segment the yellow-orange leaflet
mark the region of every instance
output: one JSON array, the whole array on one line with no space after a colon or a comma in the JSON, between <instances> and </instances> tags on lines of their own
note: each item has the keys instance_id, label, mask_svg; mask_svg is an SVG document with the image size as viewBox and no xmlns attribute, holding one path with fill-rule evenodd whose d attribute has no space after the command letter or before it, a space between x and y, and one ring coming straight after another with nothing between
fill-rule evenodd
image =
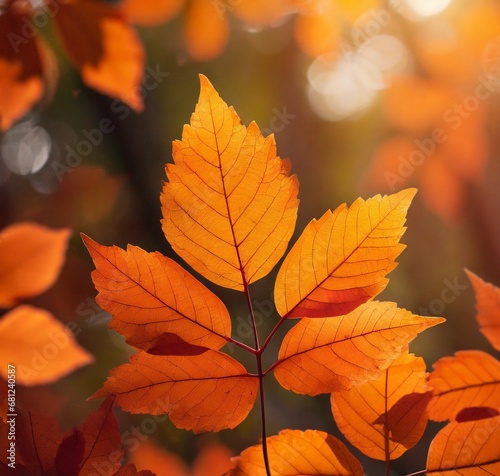
<instances>
[{"instance_id":1,"label":"yellow-orange leaflet","mask_svg":"<svg viewBox=\"0 0 500 476\"><path fill-rule=\"evenodd\" d=\"M263 137L257 125L253 121L247 129L241 122L233 108L226 105L206 77L200 75L201 93L190 123L183 128L182 141L173 142L174 164L167 164L166 171L169 182L164 184L161 199L163 218L162 227L166 237L176 252L191 266L206 278L219 285L238 290L266 275L283 255L295 226L298 203L298 184L295 176L289 176L289 164L277 157L274 136Z\"/></svg>"},{"instance_id":2,"label":"yellow-orange leaflet","mask_svg":"<svg viewBox=\"0 0 500 476\"><path fill-rule=\"evenodd\" d=\"M215 349L221 348L231 334L231 323L228 311L220 299L174 261L157 252L149 253L138 247L130 245L124 250L115 246L109 247L101 245L87 237L82 235L96 267L91 276L99 293L96 300L99 305L112 314L110 326L125 336L129 344L149 351L155 349L157 353L174 353L157 351L162 347L185 343Z\"/></svg>"},{"instance_id":3,"label":"yellow-orange leaflet","mask_svg":"<svg viewBox=\"0 0 500 476\"><path fill-rule=\"evenodd\" d=\"M103 387L92 397L99 398L112 394L116 394L116 403L130 413L168 414L176 427L191 430L197 433L233 428L244 420L254 404L258 388L258 379L248 374L245 368L238 362L226 354L213 350L208 350L198 355L181 356L175 355L153 355L143 352L132 356L129 364L125 364L113 369Z\"/></svg>"},{"instance_id":4,"label":"yellow-orange leaflet","mask_svg":"<svg viewBox=\"0 0 500 476\"><path fill-rule=\"evenodd\" d=\"M495 475L500 474L500 416L458 423L454 421L445 426L436 436L431 443L429 449L426 475L459 476Z\"/></svg>"},{"instance_id":5,"label":"yellow-orange leaflet","mask_svg":"<svg viewBox=\"0 0 500 476\"><path fill-rule=\"evenodd\" d=\"M267 443L269 458L269 465L273 476L363 476L363 471L360 463L349 451L341 441L323 431L309 430L304 431L296 430L283 430L278 435L267 438ZM237 459L235 470L228 472L229 476L266 476L266 472L263 458L261 444L245 449Z\"/></svg>"},{"instance_id":6,"label":"yellow-orange leaflet","mask_svg":"<svg viewBox=\"0 0 500 476\"><path fill-rule=\"evenodd\" d=\"M394 303L373 301L362 305L349 314L336 318L328 318L302 319L288 332L283 341L279 353L279 361L274 370L276 378L283 387L300 394L315 395L332 392L343 388L348 389L354 385L376 378L398 357L406 345L425 329L443 322L443 318L420 317L397 307Z\"/></svg>"},{"instance_id":7,"label":"yellow-orange leaflet","mask_svg":"<svg viewBox=\"0 0 500 476\"><path fill-rule=\"evenodd\" d=\"M476 298L477 318L481 333L486 337L491 344L496 350L500 351L500 289L492 284L484 281L472 272L465 270L474 288Z\"/></svg>"},{"instance_id":8,"label":"yellow-orange leaflet","mask_svg":"<svg viewBox=\"0 0 500 476\"><path fill-rule=\"evenodd\" d=\"M442 421L453 418L463 409L469 407L490 407L500 411L500 362L492 356L479 350L458 351L453 357L443 357L433 365L434 370L429 377L429 384L433 390L433 397L429 405L429 417L435 421Z\"/></svg>"},{"instance_id":9,"label":"yellow-orange leaflet","mask_svg":"<svg viewBox=\"0 0 500 476\"><path fill-rule=\"evenodd\" d=\"M333 415L338 427L350 442L369 457L381 460L396 459L420 440L427 423L426 407L430 397L425 385L426 367L422 358L404 353L393 362L378 378L352 388L332 393L331 400Z\"/></svg>"},{"instance_id":10,"label":"yellow-orange leaflet","mask_svg":"<svg viewBox=\"0 0 500 476\"><path fill-rule=\"evenodd\" d=\"M417 190L407 189L392 195L382 196L378 195L367 200L357 199L349 209L344 203L334 211L328 211L318 220L311 221L286 257L278 273L274 292L276 307L282 317L330 317L347 313L378 294L386 287L388 280L385 275L397 266L395 260L405 247L399 241L405 229L406 212Z\"/></svg>"}]
</instances>

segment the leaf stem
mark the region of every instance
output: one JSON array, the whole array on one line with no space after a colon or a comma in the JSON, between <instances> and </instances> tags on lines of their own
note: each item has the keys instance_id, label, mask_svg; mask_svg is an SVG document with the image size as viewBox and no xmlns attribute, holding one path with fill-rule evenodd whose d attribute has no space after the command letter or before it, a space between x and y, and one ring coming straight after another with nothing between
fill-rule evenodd
<instances>
[{"instance_id":1,"label":"leaf stem","mask_svg":"<svg viewBox=\"0 0 500 476\"><path fill-rule=\"evenodd\" d=\"M415 476L424 475L428 472L427 471L426 469L422 470L406 475L409 476Z\"/></svg>"},{"instance_id":2,"label":"leaf stem","mask_svg":"<svg viewBox=\"0 0 500 476\"><path fill-rule=\"evenodd\" d=\"M389 437L389 430L388 425L389 427L388 416L388 388L389 372L386 368L385 375L385 399L384 405L385 403L384 414L384 437L385 449L386 471L386 476L390 476L390 462L391 462L390 458Z\"/></svg>"},{"instance_id":3,"label":"leaf stem","mask_svg":"<svg viewBox=\"0 0 500 476\"><path fill-rule=\"evenodd\" d=\"M255 349L253 353L256 357L257 368L259 381L260 407L261 411L262 448L264 463L267 476L272 476L269 463L269 459L267 445L266 420L265 405L264 377L265 375L262 368L262 352L263 350L260 346L257 326L256 322L248 285L242 272L244 283L244 292L246 297L247 303L251 318L255 344Z\"/></svg>"},{"instance_id":4,"label":"leaf stem","mask_svg":"<svg viewBox=\"0 0 500 476\"><path fill-rule=\"evenodd\" d=\"M226 341L229 343L236 345L249 352L255 355L257 355L258 351L252 347L249 346L241 342L230 337L226 337Z\"/></svg>"}]
</instances>

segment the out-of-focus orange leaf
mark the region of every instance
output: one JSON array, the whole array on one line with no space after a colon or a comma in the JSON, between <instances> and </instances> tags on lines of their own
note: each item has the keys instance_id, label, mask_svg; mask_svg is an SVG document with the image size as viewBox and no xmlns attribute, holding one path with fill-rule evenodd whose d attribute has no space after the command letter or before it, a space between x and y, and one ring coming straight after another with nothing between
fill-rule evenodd
<instances>
[{"instance_id":1,"label":"out-of-focus orange leaf","mask_svg":"<svg viewBox=\"0 0 500 476\"><path fill-rule=\"evenodd\" d=\"M16 365L16 379L18 384L25 385L38 385L53 382L82 366L93 362L93 357L78 345L70 331L52 316L49 312L26 305L22 305L8 312L0 321L0 375L6 380L8 364Z\"/></svg>"},{"instance_id":2,"label":"out-of-focus orange leaf","mask_svg":"<svg viewBox=\"0 0 500 476\"><path fill-rule=\"evenodd\" d=\"M234 468L234 464L231 460L232 454L226 446L216 442L212 442L202 446L192 466L192 476L219 476Z\"/></svg>"},{"instance_id":3,"label":"out-of-focus orange leaf","mask_svg":"<svg viewBox=\"0 0 500 476\"><path fill-rule=\"evenodd\" d=\"M178 455L167 451L161 448L149 439L145 439L132 448L129 454L129 461L135 465L139 470L144 469L148 469L154 472L158 476L189 476L189 470L186 464ZM215 476L221 476L222 472Z\"/></svg>"},{"instance_id":4,"label":"out-of-focus orange leaf","mask_svg":"<svg viewBox=\"0 0 500 476\"><path fill-rule=\"evenodd\" d=\"M199 355L179 356L157 356L142 352L132 356L129 363L113 369L103 387L92 396L98 398L112 394L116 394L116 403L129 413L147 413L155 415L168 413L172 422L179 428L189 429L197 433L233 428L244 420L254 404L258 387L258 379L248 374L245 368L237 361L225 354L214 350L207 350Z\"/></svg>"},{"instance_id":5,"label":"out-of-focus orange leaf","mask_svg":"<svg viewBox=\"0 0 500 476\"><path fill-rule=\"evenodd\" d=\"M166 22L178 14L186 2L186 0L125 0L119 5L129 22L143 26L154 26Z\"/></svg>"},{"instance_id":6,"label":"out-of-focus orange leaf","mask_svg":"<svg viewBox=\"0 0 500 476\"><path fill-rule=\"evenodd\" d=\"M398 307L393 303L372 301L360 306L349 314L338 318L328 318L302 319L288 332L283 341L279 353L279 359L274 371L276 378L283 387L300 394L315 395L332 392L341 389L348 389L355 385L378 377L400 354L405 346L421 332L444 321L443 318L420 317Z\"/></svg>"},{"instance_id":7,"label":"out-of-focus orange leaf","mask_svg":"<svg viewBox=\"0 0 500 476\"><path fill-rule=\"evenodd\" d=\"M343 476L363 476L363 471L360 463L349 451L341 441L323 431L309 430L304 431L296 430L283 430L276 436L267 437L267 443L270 469L273 476L324 476L328 475ZM229 472L229 476L266 476L261 444L245 449L236 460L236 468Z\"/></svg>"},{"instance_id":8,"label":"out-of-focus orange leaf","mask_svg":"<svg viewBox=\"0 0 500 476\"><path fill-rule=\"evenodd\" d=\"M338 428L354 446L371 458L382 460L396 459L418 442L423 434L428 420L426 409L430 396L425 387L426 367L424 360L411 354L404 353L391 364L379 378L354 387L349 390L342 390L332 393L331 398L332 412Z\"/></svg>"},{"instance_id":9,"label":"out-of-focus orange leaf","mask_svg":"<svg viewBox=\"0 0 500 476\"><path fill-rule=\"evenodd\" d=\"M0 15L0 65L0 130L6 130L18 119L24 114L43 96L43 66L39 41L35 38L26 36L24 32L25 25L30 23L30 19L26 16L19 14L12 8L15 2L7 2L9 8Z\"/></svg>"},{"instance_id":10,"label":"out-of-focus orange leaf","mask_svg":"<svg viewBox=\"0 0 500 476\"><path fill-rule=\"evenodd\" d=\"M296 18L294 26L294 36L298 46L306 53L312 56L318 56L329 53L336 52L340 46L342 31L342 25L339 16L338 7L332 2L314 2L307 2L302 10L300 15Z\"/></svg>"},{"instance_id":11,"label":"out-of-focus orange leaf","mask_svg":"<svg viewBox=\"0 0 500 476\"><path fill-rule=\"evenodd\" d=\"M398 242L405 230L404 226L407 210L417 190L407 189L392 195L382 197L378 195L365 201L359 197L349 209L344 203L334 211L328 211L318 220L311 221L287 255L278 273L274 293L276 308L282 317L329 317L347 313L378 294L386 287L388 280L385 275L396 267L395 260L405 246Z\"/></svg>"},{"instance_id":12,"label":"out-of-focus orange leaf","mask_svg":"<svg viewBox=\"0 0 500 476\"><path fill-rule=\"evenodd\" d=\"M436 475L457 476L475 476L481 474L487 474L491 475L500 474L500 427L500 415L496 417L460 423L454 421L445 426L436 436L431 443L428 454L426 474L430 476Z\"/></svg>"},{"instance_id":13,"label":"out-of-focus orange leaf","mask_svg":"<svg viewBox=\"0 0 500 476\"><path fill-rule=\"evenodd\" d=\"M458 351L453 357L444 357L438 360L433 366L434 370L429 377L429 386L433 388L433 397L429 405L429 418L435 421L441 421L454 418L461 409L468 407L477 407L482 406L495 408L500 410L500 362L490 355L484 352L476 350Z\"/></svg>"},{"instance_id":14,"label":"out-of-focus orange leaf","mask_svg":"<svg viewBox=\"0 0 500 476\"><path fill-rule=\"evenodd\" d=\"M393 80L392 84L386 91L384 101L385 110L389 123L401 130L417 133L425 133L442 122L444 112L454 103L455 95L451 90L443 84L411 76L404 76Z\"/></svg>"},{"instance_id":15,"label":"out-of-focus orange leaf","mask_svg":"<svg viewBox=\"0 0 500 476\"><path fill-rule=\"evenodd\" d=\"M80 71L83 81L89 86L103 93L116 98L127 104L136 111L141 111L143 107L142 98L139 93L143 75L144 61L144 52L135 32L126 22L118 8L93 0L71 0L60 4L58 13L52 18L60 38L67 52Z\"/></svg>"},{"instance_id":16,"label":"out-of-focus orange leaf","mask_svg":"<svg viewBox=\"0 0 500 476\"><path fill-rule=\"evenodd\" d=\"M295 226L298 203L297 197L298 187L296 176L289 176L289 164L276 156L276 146L273 136L263 137L257 125L253 121L248 128L242 125L234 109L227 107L206 77L201 75L201 94L190 124L184 127L181 141L173 142L174 165L167 164L166 170L169 181L164 185L161 197L163 218L162 227L166 237L176 252L191 266L206 278L219 285L239 290L269 273L284 253Z\"/></svg>"},{"instance_id":17,"label":"out-of-focus orange leaf","mask_svg":"<svg viewBox=\"0 0 500 476\"><path fill-rule=\"evenodd\" d=\"M227 310L221 300L174 261L157 252L150 253L129 244L126 251L115 246L109 247L101 245L83 235L83 239L94 261L96 268L92 273L92 278L99 293L96 300L101 307L113 315L109 325L126 337L128 344L147 350L165 344L164 338L175 334L188 344L215 349L220 349L231 335L231 321Z\"/></svg>"},{"instance_id":18,"label":"out-of-focus orange leaf","mask_svg":"<svg viewBox=\"0 0 500 476\"><path fill-rule=\"evenodd\" d=\"M0 269L0 307L7 307L12 306L21 299L33 297L47 290L56 280L64 261L67 244L71 231L67 229L52 230L44 226L28 222L8 226L0 232L0 261L2 265Z\"/></svg>"},{"instance_id":19,"label":"out-of-focus orange leaf","mask_svg":"<svg viewBox=\"0 0 500 476\"><path fill-rule=\"evenodd\" d=\"M139 445L135 450L130 452L130 460L138 469L147 468L151 470L158 476L220 476L234 467L230 459L232 455L226 446L216 442L204 444L195 459L190 470L178 455L162 449L150 440L146 440Z\"/></svg>"},{"instance_id":20,"label":"out-of-focus orange leaf","mask_svg":"<svg viewBox=\"0 0 500 476\"><path fill-rule=\"evenodd\" d=\"M284 21L285 18L295 10L295 6L296 0L239 0L229 4L232 14L244 22L244 23L253 27L265 27L276 26Z\"/></svg>"},{"instance_id":21,"label":"out-of-focus orange leaf","mask_svg":"<svg viewBox=\"0 0 500 476\"><path fill-rule=\"evenodd\" d=\"M500 289L492 284L484 281L469 270L465 270L468 277L475 291L476 305L477 313L476 318L478 322L481 333L487 338L490 343L496 350L500 351Z\"/></svg>"},{"instance_id":22,"label":"out-of-focus orange leaf","mask_svg":"<svg viewBox=\"0 0 500 476\"><path fill-rule=\"evenodd\" d=\"M191 0L186 13L184 29L184 33L186 48L191 58L200 61L208 61L220 55L227 42L229 34L229 25L226 16L220 13L217 8L215 0Z\"/></svg>"},{"instance_id":23,"label":"out-of-focus orange leaf","mask_svg":"<svg viewBox=\"0 0 500 476\"><path fill-rule=\"evenodd\" d=\"M424 173L420 174L419 179L420 184L419 189L422 194L422 198L428 208L444 220L452 223L457 221L461 217L465 195L465 191L463 182L456 172L451 169L441 154L436 154L426 163Z\"/></svg>"},{"instance_id":24,"label":"out-of-focus orange leaf","mask_svg":"<svg viewBox=\"0 0 500 476\"><path fill-rule=\"evenodd\" d=\"M390 192L407 185L411 180L414 174L420 172L420 167L423 163L420 153L414 138L408 135L403 134L399 134L390 137L378 145L374 152L371 164L363 180L364 187L369 190L376 190Z\"/></svg>"}]
</instances>

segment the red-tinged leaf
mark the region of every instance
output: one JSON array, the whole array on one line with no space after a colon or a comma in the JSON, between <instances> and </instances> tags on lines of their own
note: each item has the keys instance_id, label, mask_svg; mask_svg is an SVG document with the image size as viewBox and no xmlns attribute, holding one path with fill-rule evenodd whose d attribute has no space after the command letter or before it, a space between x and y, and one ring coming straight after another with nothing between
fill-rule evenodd
<instances>
[{"instance_id":1,"label":"red-tinged leaf","mask_svg":"<svg viewBox=\"0 0 500 476\"><path fill-rule=\"evenodd\" d=\"M290 176L289 163L278 158L273 136L264 138L255 122L245 127L232 107L228 107L205 76L200 76L201 93L190 123L183 128L182 141L173 142L174 164L167 164L166 169L169 182L164 184L161 199L163 217L162 228L173 249L192 267L206 278L219 285L243 291L247 285L267 275L284 253L295 226L298 204L298 184L295 176Z\"/></svg>"},{"instance_id":2,"label":"red-tinged leaf","mask_svg":"<svg viewBox=\"0 0 500 476\"><path fill-rule=\"evenodd\" d=\"M407 189L395 194L383 197L379 195L365 201L360 198L349 208L344 204L338 207L334 212L328 211L318 221L314 220L309 223L286 257L278 273L274 292L276 307L282 317L331 317L347 313L377 295L386 287L388 280L385 275L396 267L395 259L405 247L398 242L405 230L404 225L407 210L417 190Z\"/></svg>"},{"instance_id":3,"label":"red-tinged leaf","mask_svg":"<svg viewBox=\"0 0 500 476\"><path fill-rule=\"evenodd\" d=\"M178 14L186 2L186 0L124 0L120 3L120 7L128 21L135 24L143 26L154 26L166 22Z\"/></svg>"},{"instance_id":4,"label":"red-tinged leaf","mask_svg":"<svg viewBox=\"0 0 500 476\"><path fill-rule=\"evenodd\" d=\"M500 413L495 409L488 407L469 407L463 409L459 411L455 417L455 421L459 422L463 422L477 420L494 417L500 415Z\"/></svg>"},{"instance_id":5,"label":"red-tinged leaf","mask_svg":"<svg viewBox=\"0 0 500 476\"><path fill-rule=\"evenodd\" d=\"M363 471L360 463L349 451L341 441L323 431L308 430L304 431L296 430L283 430L276 436L267 437L267 443L270 469L273 476L363 476ZM236 460L236 468L229 472L229 476L266 476L261 444L245 449Z\"/></svg>"},{"instance_id":6,"label":"red-tinged leaf","mask_svg":"<svg viewBox=\"0 0 500 476\"><path fill-rule=\"evenodd\" d=\"M429 377L429 385L433 390L433 397L429 405L429 418L435 421L442 421L454 418L457 413L464 408L484 406L500 409L500 362L489 354L476 350L458 352L452 357L444 357L438 360L433 366L434 370Z\"/></svg>"},{"instance_id":7,"label":"red-tinged leaf","mask_svg":"<svg viewBox=\"0 0 500 476\"><path fill-rule=\"evenodd\" d=\"M422 436L427 424L426 407L431 394L425 389L426 367L422 358L406 353L396 359L378 378L356 386L348 390L342 390L332 393L331 398L333 416L339 429L353 445L369 457L381 460L396 459L418 442Z\"/></svg>"},{"instance_id":8,"label":"red-tinged leaf","mask_svg":"<svg viewBox=\"0 0 500 476\"><path fill-rule=\"evenodd\" d=\"M96 268L92 275L95 286L99 293L96 300L99 305L113 315L109 325L126 337L128 344L147 350L151 349L156 353L170 343L183 343L215 349L220 349L231 335L231 321L227 310L221 300L174 261L157 252L150 253L129 244L126 251L120 248L103 246L82 235L84 241L94 261ZM172 352L179 353L179 347Z\"/></svg>"},{"instance_id":9,"label":"red-tinged leaf","mask_svg":"<svg viewBox=\"0 0 500 476\"><path fill-rule=\"evenodd\" d=\"M208 61L213 59L220 55L226 45L229 35L229 23L225 14L218 10L213 0L191 0L187 9L185 17L184 36L188 54L195 60L200 61Z\"/></svg>"},{"instance_id":10,"label":"red-tinged leaf","mask_svg":"<svg viewBox=\"0 0 500 476\"><path fill-rule=\"evenodd\" d=\"M15 308L0 319L0 375L6 380L8 364L16 365L16 380L18 384L31 386L44 384L53 382L82 366L93 362L93 357L78 345L69 329L57 320L47 311L29 306L23 305Z\"/></svg>"},{"instance_id":11,"label":"red-tinged leaf","mask_svg":"<svg viewBox=\"0 0 500 476\"><path fill-rule=\"evenodd\" d=\"M417 316L406 310L397 308L394 303L373 301L360 306L348 315L337 318L326 318L302 319L288 332L283 341L279 353L279 360L274 370L276 378L283 387L300 394L314 395L333 392L340 389L348 389L355 385L378 377L400 354L408 343L424 330L443 322L443 318Z\"/></svg>"},{"instance_id":12,"label":"red-tinged leaf","mask_svg":"<svg viewBox=\"0 0 500 476\"><path fill-rule=\"evenodd\" d=\"M81 431L77 428L72 428L64 437L59 447L55 460L55 466L57 473L67 476L78 476L79 474L80 462L82 461L85 449L85 440Z\"/></svg>"},{"instance_id":13,"label":"red-tinged leaf","mask_svg":"<svg viewBox=\"0 0 500 476\"><path fill-rule=\"evenodd\" d=\"M254 404L258 388L258 379L248 374L245 368L237 361L225 354L214 350L208 350L200 355L184 356L157 356L142 352L132 356L129 363L113 369L103 387L93 397L101 397L111 394L116 394L116 403L123 409L131 413L147 413L155 415L168 413L175 426L196 432L217 431L228 428L233 428L244 420Z\"/></svg>"},{"instance_id":14,"label":"red-tinged leaf","mask_svg":"<svg viewBox=\"0 0 500 476\"><path fill-rule=\"evenodd\" d=\"M43 92L43 67L39 40L31 36L27 36L24 30L31 22L30 18L15 11L13 7L14 2L8 2L7 7L3 4L2 8L8 8L0 16L0 66L0 130L6 130L18 119L24 115L35 103L41 99Z\"/></svg>"},{"instance_id":15,"label":"red-tinged leaf","mask_svg":"<svg viewBox=\"0 0 500 476\"><path fill-rule=\"evenodd\" d=\"M55 457L62 437L60 433L58 422L54 419L33 413L24 409L16 408L17 416L8 418L14 418L15 422L16 464L22 465L27 469L27 474L34 475L38 475L53 474Z\"/></svg>"},{"instance_id":16,"label":"red-tinged leaf","mask_svg":"<svg viewBox=\"0 0 500 476\"><path fill-rule=\"evenodd\" d=\"M476 299L477 319L481 332L488 340L493 347L500 352L500 289L492 284L486 282L470 271L466 269L466 273L474 288Z\"/></svg>"},{"instance_id":17,"label":"red-tinged leaf","mask_svg":"<svg viewBox=\"0 0 500 476\"><path fill-rule=\"evenodd\" d=\"M8 226L0 232L0 261L2 265L0 269L0 307L7 307L12 306L22 299L33 297L47 290L55 281L64 262L67 244L71 233L68 229L53 230L39 224L24 222Z\"/></svg>"},{"instance_id":18,"label":"red-tinged leaf","mask_svg":"<svg viewBox=\"0 0 500 476\"><path fill-rule=\"evenodd\" d=\"M121 465L124 453L121 446L121 435L117 420L112 411L112 407L114 402L114 397L110 396L104 400L99 409L87 417L79 428L83 436L85 443L85 447L80 466L79 476L94 476L96 472L100 473L113 474Z\"/></svg>"},{"instance_id":19,"label":"red-tinged leaf","mask_svg":"<svg viewBox=\"0 0 500 476\"><path fill-rule=\"evenodd\" d=\"M454 421L445 426L436 436L431 443L428 454L426 475L431 476L437 475L448 476L462 476L493 475L500 474L500 416L461 423Z\"/></svg>"},{"instance_id":20,"label":"red-tinged leaf","mask_svg":"<svg viewBox=\"0 0 500 476\"><path fill-rule=\"evenodd\" d=\"M68 54L79 69L83 80L87 85L105 94L119 99L137 111L141 111L143 107L142 98L139 93L143 75L144 61L144 52L136 33L126 22L118 8L96 0L69 0L60 4L58 13L53 17L53 21L60 38Z\"/></svg>"}]
</instances>

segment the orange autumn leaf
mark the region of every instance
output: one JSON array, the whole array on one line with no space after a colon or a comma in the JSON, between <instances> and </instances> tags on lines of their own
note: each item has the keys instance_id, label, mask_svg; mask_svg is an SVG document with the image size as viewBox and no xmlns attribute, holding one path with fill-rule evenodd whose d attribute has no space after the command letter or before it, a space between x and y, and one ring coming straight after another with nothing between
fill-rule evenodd
<instances>
[{"instance_id":1,"label":"orange autumn leaf","mask_svg":"<svg viewBox=\"0 0 500 476\"><path fill-rule=\"evenodd\" d=\"M500 416L465 422L458 422L454 421L445 426L436 436L431 443L428 454L426 475L459 476L493 475L500 474L500 427Z\"/></svg>"},{"instance_id":2,"label":"orange autumn leaf","mask_svg":"<svg viewBox=\"0 0 500 476\"><path fill-rule=\"evenodd\" d=\"M22 222L7 227L0 232L0 261L2 265L0 269L0 307L8 307L12 306L22 299L33 297L47 290L55 281L63 264L67 245L71 232L67 229L52 230L42 225L28 222Z\"/></svg>"},{"instance_id":3,"label":"orange autumn leaf","mask_svg":"<svg viewBox=\"0 0 500 476\"><path fill-rule=\"evenodd\" d=\"M462 180L458 174L449 167L441 153L432 155L432 159L425 164L425 169L419 177L422 199L429 209L444 220L452 223L460 218L466 198L466 190Z\"/></svg>"},{"instance_id":4,"label":"orange autumn leaf","mask_svg":"<svg viewBox=\"0 0 500 476\"><path fill-rule=\"evenodd\" d=\"M294 26L294 37L297 44L305 53L315 57L329 53L336 52L341 45L342 37L342 24L339 17L338 7L331 2L324 2L321 6L314 3L306 4L301 14L296 18Z\"/></svg>"},{"instance_id":5,"label":"orange autumn leaf","mask_svg":"<svg viewBox=\"0 0 500 476\"><path fill-rule=\"evenodd\" d=\"M192 267L206 278L219 285L243 291L247 285L268 274L284 253L295 226L298 203L297 197L298 187L296 176L289 176L289 164L276 156L276 146L273 136L263 137L257 125L253 121L248 128L243 125L233 108L226 105L206 77L200 75L201 94L190 124L184 127L182 141L173 142L174 164L167 164L166 171L169 182L164 184L161 199L163 217L162 228L173 249Z\"/></svg>"},{"instance_id":6,"label":"orange autumn leaf","mask_svg":"<svg viewBox=\"0 0 500 476\"><path fill-rule=\"evenodd\" d=\"M488 407L495 408L500 411L500 362L489 354L478 350L458 351L453 357L444 357L438 360L433 366L434 370L429 377L429 384L433 389L433 397L429 405L429 417L436 422L454 418L461 409L468 407Z\"/></svg>"},{"instance_id":7,"label":"orange autumn leaf","mask_svg":"<svg viewBox=\"0 0 500 476\"><path fill-rule=\"evenodd\" d=\"M348 389L355 385L378 377L399 355L405 346L421 332L444 321L443 318L417 316L406 310L397 308L395 303L372 301L360 306L349 314L336 318L303 318L288 332L283 340L279 353L279 359L274 369L275 376L280 384L285 388L300 394L315 395L332 392L341 389Z\"/></svg>"},{"instance_id":8,"label":"orange autumn leaf","mask_svg":"<svg viewBox=\"0 0 500 476\"><path fill-rule=\"evenodd\" d=\"M42 96L44 88L43 81L43 65L39 42L34 37L27 38L23 32L26 22L29 24L29 19L13 9L13 2L8 2L8 9L0 15L0 65L0 130L6 130L17 120L25 114Z\"/></svg>"},{"instance_id":9,"label":"orange autumn leaf","mask_svg":"<svg viewBox=\"0 0 500 476\"><path fill-rule=\"evenodd\" d=\"M311 221L287 255L277 275L274 293L276 308L282 317L329 317L347 313L378 294L387 286L388 279L384 276L397 266L395 260L405 246L398 242L405 230L404 226L407 210L417 190L408 189L389 196L376 196L367 200L357 199L349 209L344 203L334 211L328 211L318 220Z\"/></svg>"},{"instance_id":10,"label":"orange autumn leaf","mask_svg":"<svg viewBox=\"0 0 500 476\"><path fill-rule=\"evenodd\" d=\"M267 438L267 443L270 469L273 476L326 476L330 475L339 476L363 476L363 471L360 463L349 451L341 441L323 431L309 430L304 431L296 430L283 430L278 435ZM266 476L261 446L257 445L244 450L236 460L236 468L228 473L228 476Z\"/></svg>"},{"instance_id":11,"label":"orange autumn leaf","mask_svg":"<svg viewBox=\"0 0 500 476\"><path fill-rule=\"evenodd\" d=\"M143 107L142 98L138 92L142 81L144 64L144 52L135 32L126 22L122 14L118 8L93 0L70 0L59 5L59 12L52 18L57 32L68 54L80 71L83 81L89 86L105 94L118 99L127 104L136 111L141 111Z\"/></svg>"},{"instance_id":12,"label":"orange autumn leaf","mask_svg":"<svg viewBox=\"0 0 500 476\"><path fill-rule=\"evenodd\" d=\"M226 16L218 11L214 0L192 0L189 4L185 16L184 35L187 51L192 59L199 61L208 61L220 55L226 45L229 35L229 25Z\"/></svg>"},{"instance_id":13,"label":"orange autumn leaf","mask_svg":"<svg viewBox=\"0 0 500 476\"><path fill-rule=\"evenodd\" d=\"M477 313L476 318L479 325L480 331L487 339L496 350L500 351L500 289L492 284L484 281L469 270L465 270L468 277L474 289L476 301L476 305Z\"/></svg>"},{"instance_id":14,"label":"orange autumn leaf","mask_svg":"<svg viewBox=\"0 0 500 476\"><path fill-rule=\"evenodd\" d=\"M190 469L179 456L160 447L148 439L142 442L134 451L130 451L130 460L138 469L145 468L152 470L158 476L219 476L226 473L235 466L230 460L231 454L228 448L221 444L214 442L203 445L197 455Z\"/></svg>"},{"instance_id":15,"label":"orange autumn leaf","mask_svg":"<svg viewBox=\"0 0 500 476\"><path fill-rule=\"evenodd\" d=\"M422 79L412 76L403 76L405 77L394 78L390 88L386 90L384 101L385 110L388 122L399 129L415 133L426 133L443 120L443 114L453 103L456 98L452 90L436 81Z\"/></svg>"},{"instance_id":16,"label":"orange autumn leaf","mask_svg":"<svg viewBox=\"0 0 500 476\"><path fill-rule=\"evenodd\" d=\"M225 354L214 350L207 350L199 355L179 356L153 355L143 352L132 356L129 364L122 365L112 370L103 388L94 394L94 398L115 394L117 404L123 409L131 413L147 413L156 415L168 413L173 424L180 428L189 429L196 433L233 428L244 420L254 404L258 387L258 379L248 374L245 368L237 361Z\"/></svg>"},{"instance_id":17,"label":"orange autumn leaf","mask_svg":"<svg viewBox=\"0 0 500 476\"><path fill-rule=\"evenodd\" d=\"M99 293L96 300L101 307L113 315L109 325L126 337L128 343L145 350L155 349L157 353L168 353L168 341L172 344L184 342L191 345L220 349L231 335L231 323L228 311L220 299L174 261L157 252L149 253L136 246L129 245L126 250L116 247L103 246L82 235L96 267L92 274L94 284Z\"/></svg>"},{"instance_id":18,"label":"orange autumn leaf","mask_svg":"<svg viewBox=\"0 0 500 476\"><path fill-rule=\"evenodd\" d=\"M120 3L120 7L129 22L143 26L154 26L166 22L178 14L187 0L125 0Z\"/></svg>"},{"instance_id":19,"label":"orange autumn leaf","mask_svg":"<svg viewBox=\"0 0 500 476\"><path fill-rule=\"evenodd\" d=\"M277 26L284 21L286 17L295 11L296 0L240 0L229 4L233 15L251 27L257 28Z\"/></svg>"},{"instance_id":20,"label":"orange autumn leaf","mask_svg":"<svg viewBox=\"0 0 500 476\"><path fill-rule=\"evenodd\" d=\"M8 364L12 364L16 366L17 371L16 375L17 383L23 385L39 385L53 382L80 367L93 362L93 357L78 345L69 329L57 320L47 311L25 305L21 305L10 311L0 319L0 375L6 380Z\"/></svg>"},{"instance_id":21,"label":"orange autumn leaf","mask_svg":"<svg viewBox=\"0 0 500 476\"><path fill-rule=\"evenodd\" d=\"M353 445L369 457L381 460L392 460L399 457L418 442L422 436L427 424L427 416L426 407L430 397L425 385L426 367L424 360L411 354L403 353L378 378L352 388L332 393L331 398L332 412L338 428Z\"/></svg>"}]
</instances>

